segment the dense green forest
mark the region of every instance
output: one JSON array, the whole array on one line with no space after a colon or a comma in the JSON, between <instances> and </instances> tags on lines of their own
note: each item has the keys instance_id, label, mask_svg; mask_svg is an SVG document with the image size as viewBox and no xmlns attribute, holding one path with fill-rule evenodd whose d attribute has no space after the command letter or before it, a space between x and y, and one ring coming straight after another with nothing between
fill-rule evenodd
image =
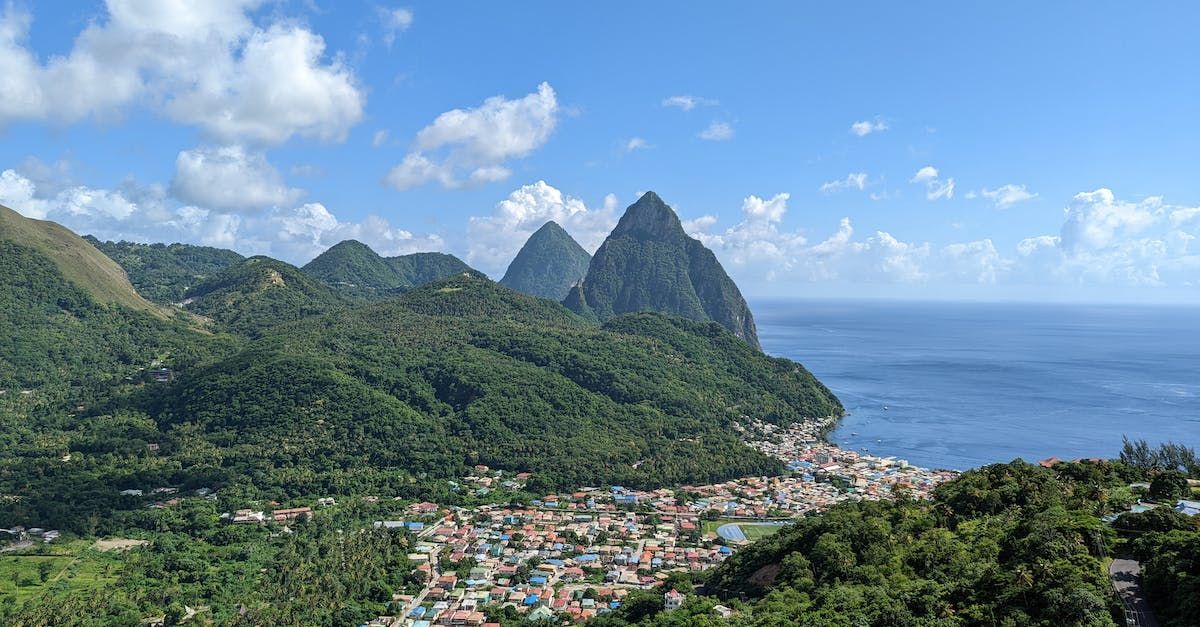
<instances>
[{"instance_id":1,"label":"dense green forest","mask_svg":"<svg viewBox=\"0 0 1200 627\"><path fill-rule=\"evenodd\" d=\"M616 319L603 328L588 324L555 303L522 295L479 277L464 275L429 284L396 299L275 328L237 355L181 376L177 385L127 400L168 431L196 429L207 443L232 453L225 461L242 472L280 473L289 468L402 468L413 473L452 477L474 463L534 472L550 487L613 483L647 485L709 481L779 471L779 463L740 444L728 427L743 414L780 423L841 414L837 399L797 363L760 354L716 325L642 314Z\"/></svg>"},{"instance_id":2,"label":"dense green forest","mask_svg":"<svg viewBox=\"0 0 1200 627\"><path fill-rule=\"evenodd\" d=\"M325 283L338 292L357 300L372 301L391 297L413 288L438 279L465 272L475 272L468 265L452 255L432 252L411 254L392 257L382 257L366 245L354 240L346 240L331 247L304 266L303 272Z\"/></svg>"},{"instance_id":3,"label":"dense green forest","mask_svg":"<svg viewBox=\"0 0 1200 627\"><path fill-rule=\"evenodd\" d=\"M140 375L141 369L159 361L185 366L230 348L230 342L200 333L182 313L174 320L168 320L147 311L97 303L88 293L66 280L49 258L36 250L12 242L0 240L0 388L7 394L18 394L24 389L56 389L93 386L102 382L120 382Z\"/></svg>"},{"instance_id":4,"label":"dense green forest","mask_svg":"<svg viewBox=\"0 0 1200 627\"><path fill-rule=\"evenodd\" d=\"M242 261L244 257L233 251L210 247L178 243L170 244L101 241L90 235L83 238L121 266L138 292L147 299L160 303L179 303L188 289L204 281L225 269Z\"/></svg>"},{"instance_id":5,"label":"dense green forest","mask_svg":"<svg viewBox=\"0 0 1200 627\"><path fill-rule=\"evenodd\" d=\"M348 306L348 301L330 288L289 264L266 257L256 256L247 259L216 274L186 291L184 303L187 310L215 321L219 329L246 336L256 337L279 324L340 310Z\"/></svg>"}]
</instances>

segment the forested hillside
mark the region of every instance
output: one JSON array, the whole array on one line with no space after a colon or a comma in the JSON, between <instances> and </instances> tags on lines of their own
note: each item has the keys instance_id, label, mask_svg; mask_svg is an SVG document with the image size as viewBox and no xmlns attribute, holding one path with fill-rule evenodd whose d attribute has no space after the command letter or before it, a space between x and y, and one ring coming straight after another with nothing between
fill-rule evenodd
<instances>
[{"instance_id":1,"label":"forested hillside","mask_svg":"<svg viewBox=\"0 0 1200 627\"><path fill-rule=\"evenodd\" d=\"M233 251L210 247L177 243L171 244L146 244L130 242L102 242L91 236L84 236L86 240L120 265L125 271L133 285L143 297L158 303L177 303L182 300L187 290L225 269L242 261L244 257Z\"/></svg>"},{"instance_id":2,"label":"forested hillside","mask_svg":"<svg viewBox=\"0 0 1200 627\"><path fill-rule=\"evenodd\" d=\"M1166 508L1124 517L1117 529L1141 528L1121 539L1098 515L1129 505L1128 482L1147 477L1145 470L1117 462L1059 464L1050 470L1018 460L973 470L942 486L931 501L862 502L839 505L822 515L808 517L772 536L745 547L704 578L704 596L693 596L680 611L663 612L661 596L646 596L590 623L596 627L714 625L909 625L1114 626L1124 619L1107 574L1107 558L1115 552L1132 551L1144 561L1146 581L1163 624L1182 627L1200 620L1200 523ZM714 618L711 608L721 601L737 609L729 622Z\"/></svg>"},{"instance_id":3,"label":"forested hillside","mask_svg":"<svg viewBox=\"0 0 1200 627\"><path fill-rule=\"evenodd\" d=\"M330 288L306 275L290 264L265 257L258 256L249 258L214 275L210 278L187 290L184 302L185 309L215 321L218 329L248 336L255 337L279 324L334 311L349 306L349 302Z\"/></svg>"},{"instance_id":4,"label":"forested hillside","mask_svg":"<svg viewBox=\"0 0 1200 627\"><path fill-rule=\"evenodd\" d=\"M595 328L555 303L522 295L470 274L426 285L391 301L302 321L270 331L239 355L187 374L159 400L144 407L164 429L197 428L212 445L233 448L236 472L277 473L287 467L395 468L449 477L476 463L536 473L550 487L615 483L638 485L705 481L778 471L780 463L740 445L728 427L743 414L774 421L794 421L841 414L841 406L832 394L796 363L759 354L718 326L643 314Z\"/></svg>"},{"instance_id":5,"label":"forested hillside","mask_svg":"<svg viewBox=\"0 0 1200 627\"><path fill-rule=\"evenodd\" d=\"M382 257L365 244L354 240L346 240L331 247L301 268L305 273L321 281L340 293L359 300L372 301L394 296L420 285L455 274L474 271L454 255L431 252L388 257Z\"/></svg>"}]
</instances>

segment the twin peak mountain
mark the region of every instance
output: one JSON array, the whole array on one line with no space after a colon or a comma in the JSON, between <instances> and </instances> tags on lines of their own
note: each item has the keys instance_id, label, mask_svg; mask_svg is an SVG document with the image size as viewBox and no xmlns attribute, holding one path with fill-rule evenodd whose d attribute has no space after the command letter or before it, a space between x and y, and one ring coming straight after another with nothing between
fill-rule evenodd
<instances>
[{"instance_id":1,"label":"twin peak mountain","mask_svg":"<svg viewBox=\"0 0 1200 627\"><path fill-rule=\"evenodd\" d=\"M686 234L675 212L655 192L648 192L627 209L617 225L592 257L556 223L548 222L532 235L511 263L500 284L536 296L558 300L578 315L602 322L621 314L642 311L663 312L698 321L715 321L754 347L760 348L753 316L739 290L711 251Z\"/></svg>"}]
</instances>

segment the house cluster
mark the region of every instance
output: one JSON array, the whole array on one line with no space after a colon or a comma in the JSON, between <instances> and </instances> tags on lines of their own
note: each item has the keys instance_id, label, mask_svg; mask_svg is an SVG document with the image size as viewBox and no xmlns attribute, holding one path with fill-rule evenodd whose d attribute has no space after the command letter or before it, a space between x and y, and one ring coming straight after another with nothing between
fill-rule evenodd
<instances>
[{"instance_id":1,"label":"house cluster","mask_svg":"<svg viewBox=\"0 0 1200 627\"><path fill-rule=\"evenodd\" d=\"M768 423L754 422L741 433L749 445L784 462L792 476L779 478L787 489L795 490L795 494L783 498L794 507L784 508L794 512L817 511L844 500L876 500L890 497L895 490L903 490L915 498L928 498L935 487L956 477L959 473L948 470L933 470L911 465L906 460L879 456L840 448L823 440L822 435L833 423L826 421L815 421L782 427ZM801 484L793 488L798 480Z\"/></svg>"},{"instance_id":2,"label":"house cluster","mask_svg":"<svg viewBox=\"0 0 1200 627\"><path fill-rule=\"evenodd\" d=\"M27 528L19 525L8 528L0 528L0 532L5 534L15 541L26 541L39 540L44 543L48 543L52 542L60 537L60 532L57 530L48 530L38 527Z\"/></svg>"},{"instance_id":3,"label":"house cluster","mask_svg":"<svg viewBox=\"0 0 1200 627\"><path fill-rule=\"evenodd\" d=\"M240 509L233 512L225 512L220 515L220 520L233 524L261 524L271 521L277 523L282 523L311 518L313 514L311 507L297 507L295 508L284 508L267 511L248 508Z\"/></svg>"},{"instance_id":4,"label":"house cluster","mask_svg":"<svg viewBox=\"0 0 1200 627\"><path fill-rule=\"evenodd\" d=\"M405 528L417 534L419 544L409 557L427 584L415 597L397 596L398 616L380 618L380 624L420 627L427 625L481 625L485 623L482 609L490 605L511 606L533 619L559 615L579 622L615 608L630 590L657 586L673 571L703 570L714 566L733 553L733 549L702 539L695 516L645 511L621 511L618 502L631 493L619 487L606 490L586 489L567 495L548 495L525 507L485 506L469 509L442 509L431 503L417 503L409 509L414 518L425 516L425 520L377 521L375 527Z\"/></svg>"}]
</instances>

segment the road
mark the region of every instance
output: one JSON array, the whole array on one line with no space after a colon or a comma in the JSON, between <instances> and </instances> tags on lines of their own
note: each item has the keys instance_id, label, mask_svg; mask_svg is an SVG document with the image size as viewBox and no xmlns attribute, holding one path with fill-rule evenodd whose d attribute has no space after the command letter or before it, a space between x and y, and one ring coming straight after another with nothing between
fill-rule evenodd
<instances>
[{"instance_id":1,"label":"road","mask_svg":"<svg viewBox=\"0 0 1200 627\"><path fill-rule=\"evenodd\" d=\"M1134 560L1118 558L1113 560L1109 567L1109 575L1118 594L1132 611L1136 617L1138 627L1159 627L1151 610L1145 594L1140 585L1140 564Z\"/></svg>"}]
</instances>

